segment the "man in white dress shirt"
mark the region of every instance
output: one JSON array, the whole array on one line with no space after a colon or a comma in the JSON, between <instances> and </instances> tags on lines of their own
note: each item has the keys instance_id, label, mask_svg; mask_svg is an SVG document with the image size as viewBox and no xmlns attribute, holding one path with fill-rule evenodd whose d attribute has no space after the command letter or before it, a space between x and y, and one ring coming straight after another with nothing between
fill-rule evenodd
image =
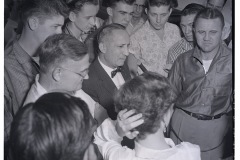
<instances>
[{"instance_id":1,"label":"man in white dress shirt","mask_svg":"<svg viewBox=\"0 0 240 160\"><path fill-rule=\"evenodd\" d=\"M88 95L83 91L81 90L82 86L82 80L88 78L89 58L89 54L87 53L87 49L85 45L74 37L70 35L66 34L62 34L49 37L39 48L37 51L39 53L40 61L40 74L36 76L35 82L32 86L28 94L24 104L27 104L31 102L34 102L42 95L49 92L67 92L73 95L82 99L86 102L93 117L97 120L99 125L107 116L106 111Z\"/></svg>"}]
</instances>

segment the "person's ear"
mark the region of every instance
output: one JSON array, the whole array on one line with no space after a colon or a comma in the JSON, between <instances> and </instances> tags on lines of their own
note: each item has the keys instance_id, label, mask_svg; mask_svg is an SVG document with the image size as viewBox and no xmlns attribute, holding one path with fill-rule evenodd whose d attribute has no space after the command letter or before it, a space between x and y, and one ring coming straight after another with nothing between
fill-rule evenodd
<instances>
[{"instance_id":1,"label":"person's ear","mask_svg":"<svg viewBox=\"0 0 240 160\"><path fill-rule=\"evenodd\" d=\"M38 28L40 21L39 23L39 18L38 18L34 16L30 17L28 19L28 25L31 30L36 30Z\"/></svg>"},{"instance_id":2,"label":"person's ear","mask_svg":"<svg viewBox=\"0 0 240 160\"><path fill-rule=\"evenodd\" d=\"M170 16L172 12L172 8L170 8L169 15Z\"/></svg>"},{"instance_id":3,"label":"person's ear","mask_svg":"<svg viewBox=\"0 0 240 160\"><path fill-rule=\"evenodd\" d=\"M113 11L111 7L107 7L107 12L109 16L113 16Z\"/></svg>"},{"instance_id":4,"label":"person's ear","mask_svg":"<svg viewBox=\"0 0 240 160\"><path fill-rule=\"evenodd\" d=\"M145 13L148 14L148 10L149 9L145 8Z\"/></svg>"},{"instance_id":5,"label":"person's ear","mask_svg":"<svg viewBox=\"0 0 240 160\"><path fill-rule=\"evenodd\" d=\"M57 80L57 82L61 80L62 72L61 73L61 68L55 68L52 72L52 77L56 82Z\"/></svg>"},{"instance_id":6,"label":"person's ear","mask_svg":"<svg viewBox=\"0 0 240 160\"><path fill-rule=\"evenodd\" d=\"M99 49L102 53L106 53L106 47L104 43L100 43L99 45Z\"/></svg>"},{"instance_id":7,"label":"person's ear","mask_svg":"<svg viewBox=\"0 0 240 160\"><path fill-rule=\"evenodd\" d=\"M75 13L71 11L69 14L69 17L70 21L75 22L76 18L76 13Z\"/></svg>"}]
</instances>

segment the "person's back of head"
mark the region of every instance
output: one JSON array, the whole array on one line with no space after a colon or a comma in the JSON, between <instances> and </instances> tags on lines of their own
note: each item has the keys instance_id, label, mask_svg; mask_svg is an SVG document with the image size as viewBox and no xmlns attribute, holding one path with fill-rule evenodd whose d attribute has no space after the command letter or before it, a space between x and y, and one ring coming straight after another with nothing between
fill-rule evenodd
<instances>
[{"instance_id":1,"label":"person's back of head","mask_svg":"<svg viewBox=\"0 0 240 160\"><path fill-rule=\"evenodd\" d=\"M23 0L22 4L19 7L21 19L22 19L23 23L26 23L29 17L34 16L40 18L40 19L42 22L49 18L53 16L60 15L64 17L64 18L68 17L69 10L66 4L61 0Z\"/></svg>"},{"instance_id":2,"label":"person's back of head","mask_svg":"<svg viewBox=\"0 0 240 160\"><path fill-rule=\"evenodd\" d=\"M90 144L95 124L93 119L85 102L79 98L73 97L65 93L48 93L39 98L35 103L31 103L20 109L13 121L11 130L10 143L12 156L14 160L77 160L82 159L86 150Z\"/></svg>"},{"instance_id":3,"label":"person's back of head","mask_svg":"<svg viewBox=\"0 0 240 160\"><path fill-rule=\"evenodd\" d=\"M40 46L37 51L38 56L39 54L40 62L40 71L41 73L45 73L51 70L51 68L57 67L57 66L63 62L68 60L68 59L76 61L78 61L82 59L87 55L87 48L84 44L74 37L68 34L56 34L58 35L53 35L47 38Z\"/></svg>"},{"instance_id":4,"label":"person's back of head","mask_svg":"<svg viewBox=\"0 0 240 160\"><path fill-rule=\"evenodd\" d=\"M214 8L206 8L202 10L198 12L198 13L195 18L194 23L194 28L196 25L196 21L197 23L198 19L202 18L203 19L215 19L219 18L220 19L222 28L224 27L224 18L222 14L218 9Z\"/></svg>"},{"instance_id":5,"label":"person's back of head","mask_svg":"<svg viewBox=\"0 0 240 160\"><path fill-rule=\"evenodd\" d=\"M136 114L141 113L144 120L144 123L134 129L140 132L136 139L142 140L145 139L148 134L152 134L158 131L162 122L167 125L170 122L164 122L164 117L169 110L171 109L176 98L176 95L170 86L168 79L156 73L150 72L146 72L125 83L119 90L116 94L114 98L115 108L117 112L124 109L130 110L134 109L136 112Z\"/></svg>"}]
</instances>

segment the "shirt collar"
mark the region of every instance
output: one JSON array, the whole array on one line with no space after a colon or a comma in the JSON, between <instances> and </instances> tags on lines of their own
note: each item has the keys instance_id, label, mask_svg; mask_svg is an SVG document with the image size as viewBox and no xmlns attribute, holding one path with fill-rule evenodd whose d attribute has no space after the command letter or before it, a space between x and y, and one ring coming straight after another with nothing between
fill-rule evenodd
<instances>
[{"instance_id":1,"label":"shirt collar","mask_svg":"<svg viewBox=\"0 0 240 160\"><path fill-rule=\"evenodd\" d=\"M48 92L47 91L44 87L43 89L42 85L39 83L39 74L37 74L35 80L36 87L38 91L39 94L42 95Z\"/></svg>"},{"instance_id":2,"label":"shirt collar","mask_svg":"<svg viewBox=\"0 0 240 160\"><path fill-rule=\"evenodd\" d=\"M17 40L16 40L14 44L13 43L14 53L16 50L17 54L16 52L15 55L18 61L22 64L26 63L27 62L34 61L30 55L22 48Z\"/></svg>"},{"instance_id":3,"label":"shirt collar","mask_svg":"<svg viewBox=\"0 0 240 160\"><path fill-rule=\"evenodd\" d=\"M171 147L171 148L163 150L156 150L148 148L145 147L135 141L135 153L137 157L141 158L152 159L150 158L156 159L160 157L162 158L160 159L165 159L176 153L178 151L176 151L174 142L169 138L165 138L166 143Z\"/></svg>"},{"instance_id":4,"label":"shirt collar","mask_svg":"<svg viewBox=\"0 0 240 160\"><path fill-rule=\"evenodd\" d=\"M216 59L216 57L223 57L228 55L232 52L228 51L227 50L227 46L223 43L221 43L219 47L219 49L217 53L213 59ZM193 56L193 57L197 59L201 62L202 62L202 57L200 49L199 49L197 45L194 49Z\"/></svg>"},{"instance_id":5,"label":"shirt collar","mask_svg":"<svg viewBox=\"0 0 240 160\"><path fill-rule=\"evenodd\" d=\"M113 69L109 67L103 63L101 61L99 57L98 56L98 60L100 64L110 77L111 77L111 72L117 68L115 68Z\"/></svg>"}]
</instances>

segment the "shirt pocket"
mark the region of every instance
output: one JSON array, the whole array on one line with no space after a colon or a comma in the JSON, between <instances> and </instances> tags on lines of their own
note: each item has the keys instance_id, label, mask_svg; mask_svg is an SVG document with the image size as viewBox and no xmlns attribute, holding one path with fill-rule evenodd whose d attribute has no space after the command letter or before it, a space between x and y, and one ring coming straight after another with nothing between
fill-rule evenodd
<instances>
[{"instance_id":1,"label":"shirt pocket","mask_svg":"<svg viewBox=\"0 0 240 160\"><path fill-rule=\"evenodd\" d=\"M233 86L232 85L232 70L228 65L222 64L221 65L217 65L216 72L215 82L216 86L229 87Z\"/></svg>"}]
</instances>

